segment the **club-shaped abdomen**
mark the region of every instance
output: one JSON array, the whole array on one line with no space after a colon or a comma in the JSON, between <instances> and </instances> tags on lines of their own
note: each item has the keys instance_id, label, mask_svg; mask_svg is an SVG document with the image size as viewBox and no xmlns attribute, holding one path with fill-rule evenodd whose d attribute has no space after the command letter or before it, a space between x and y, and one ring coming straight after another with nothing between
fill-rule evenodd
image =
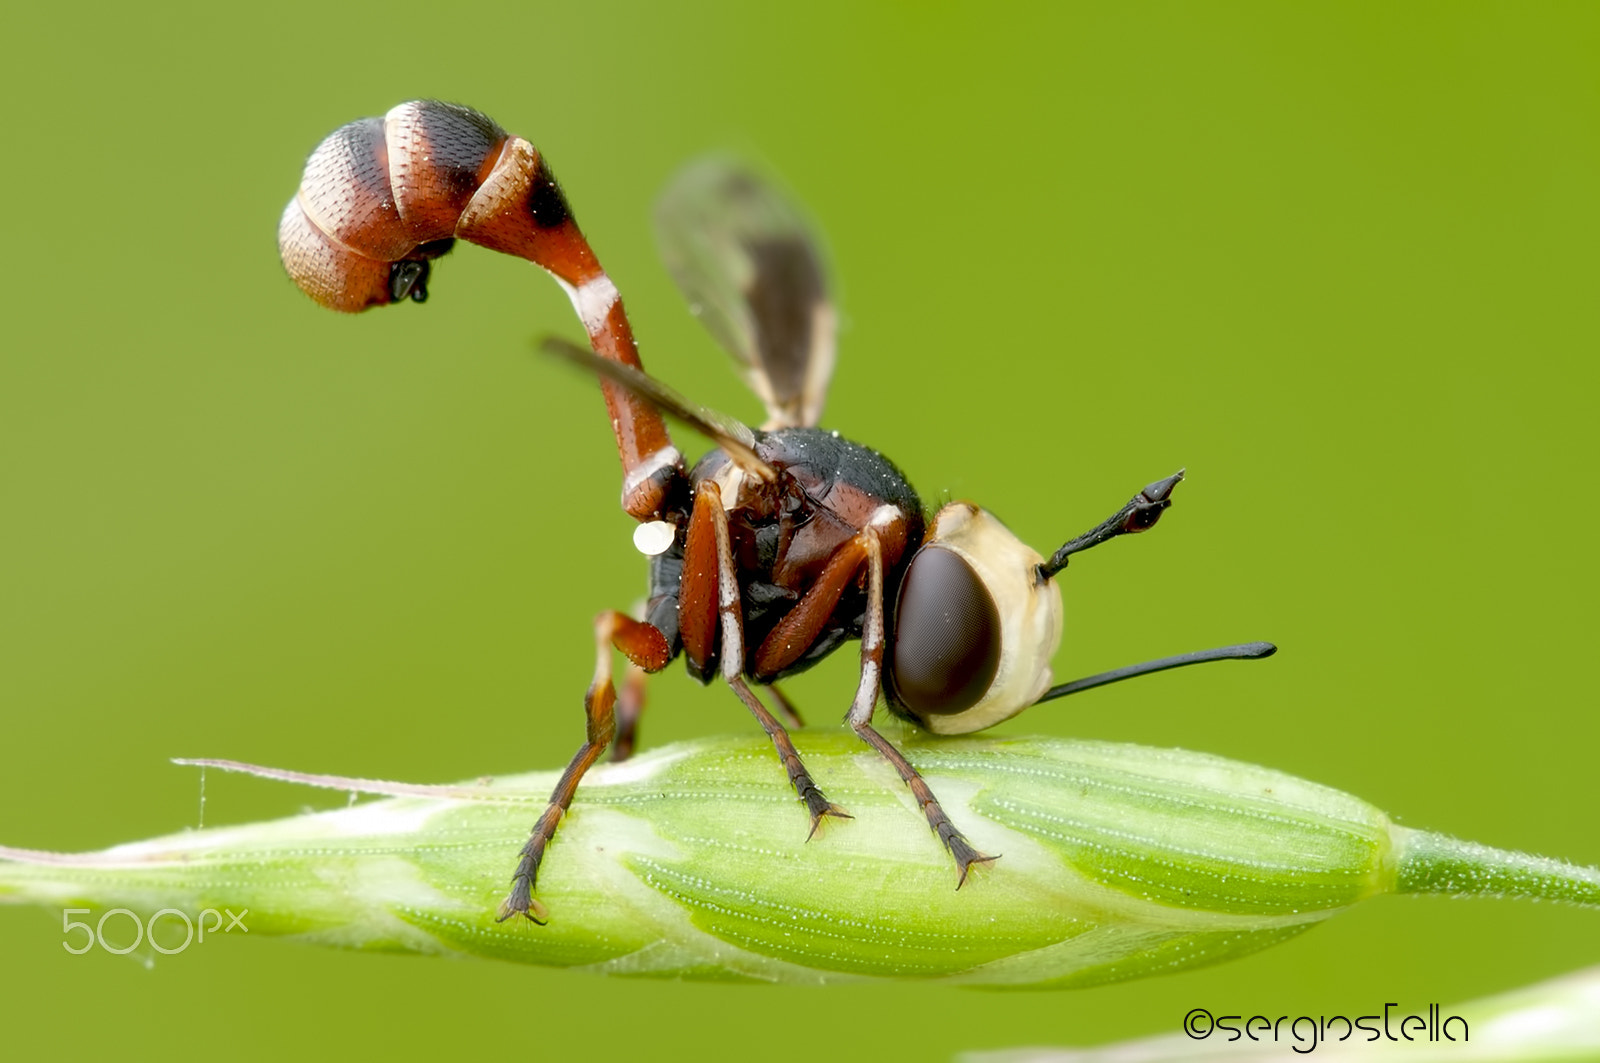
<instances>
[{"instance_id":1,"label":"club-shaped abdomen","mask_svg":"<svg viewBox=\"0 0 1600 1063\"><path fill-rule=\"evenodd\" d=\"M326 137L308 159L299 190L282 215L279 233L280 253L287 272L308 295L328 308L349 312L425 296L429 261L447 251L456 237L535 261L575 286L599 271L575 226L558 187L535 149L526 141L510 135L490 118L470 108L430 99L399 104L383 117L352 121Z\"/></svg>"},{"instance_id":2,"label":"club-shaped abdomen","mask_svg":"<svg viewBox=\"0 0 1600 1063\"><path fill-rule=\"evenodd\" d=\"M361 119L342 126L323 140L308 159L299 190L284 212L279 229L280 253L289 275L317 302L336 310L356 311L426 294L427 259L449 248L425 246L454 237L457 220L508 136L494 121L470 109L434 101L415 101L394 107L385 117Z\"/></svg>"},{"instance_id":3,"label":"club-shaped abdomen","mask_svg":"<svg viewBox=\"0 0 1600 1063\"><path fill-rule=\"evenodd\" d=\"M989 513L967 502L954 502L939 511L922 546L913 557L900 581L886 671L886 692L891 709L937 734L976 732L1010 717L1034 702L1051 683L1050 661L1060 641L1062 614L1059 588L1037 574L1042 557L1020 541Z\"/></svg>"}]
</instances>

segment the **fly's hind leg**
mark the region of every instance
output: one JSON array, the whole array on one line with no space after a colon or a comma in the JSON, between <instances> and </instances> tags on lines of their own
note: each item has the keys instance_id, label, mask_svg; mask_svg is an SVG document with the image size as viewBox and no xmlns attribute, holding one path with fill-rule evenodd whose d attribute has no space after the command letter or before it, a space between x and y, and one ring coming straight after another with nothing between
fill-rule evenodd
<instances>
[{"instance_id":1,"label":"fly's hind leg","mask_svg":"<svg viewBox=\"0 0 1600 1063\"><path fill-rule=\"evenodd\" d=\"M647 671L630 660L618 694L615 710L616 722L616 734L612 744L611 762L621 762L633 756L636 746L638 725L647 700Z\"/></svg>"},{"instance_id":2,"label":"fly's hind leg","mask_svg":"<svg viewBox=\"0 0 1600 1063\"><path fill-rule=\"evenodd\" d=\"M541 925L546 921L546 909L532 894L543 857L583 777L610 744L617 733L615 713L616 695L612 680L611 654L613 646L643 670L656 671L666 666L670 659L669 647L661 632L648 623L637 621L618 611L602 612L595 621L597 656L594 678L585 696L586 737L552 791L548 806L536 822L523 849L512 880L512 889L501 905L497 917L500 922L518 913Z\"/></svg>"}]
</instances>

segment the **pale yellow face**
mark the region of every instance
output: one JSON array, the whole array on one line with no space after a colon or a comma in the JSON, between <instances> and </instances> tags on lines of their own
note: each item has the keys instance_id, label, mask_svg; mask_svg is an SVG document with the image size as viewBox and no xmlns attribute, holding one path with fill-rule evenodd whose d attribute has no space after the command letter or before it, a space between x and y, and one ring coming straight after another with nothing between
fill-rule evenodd
<instances>
[{"instance_id":1,"label":"pale yellow face","mask_svg":"<svg viewBox=\"0 0 1600 1063\"><path fill-rule=\"evenodd\" d=\"M958 712L912 712L925 728L937 734L961 734L981 730L1013 716L1036 701L1052 683L1051 660L1059 646L1062 630L1062 603L1059 588L1037 572L1044 557L1015 537L995 516L969 502L952 502L936 513L923 547L949 550L969 566L993 603L998 620L999 660L992 680L979 700Z\"/></svg>"}]
</instances>

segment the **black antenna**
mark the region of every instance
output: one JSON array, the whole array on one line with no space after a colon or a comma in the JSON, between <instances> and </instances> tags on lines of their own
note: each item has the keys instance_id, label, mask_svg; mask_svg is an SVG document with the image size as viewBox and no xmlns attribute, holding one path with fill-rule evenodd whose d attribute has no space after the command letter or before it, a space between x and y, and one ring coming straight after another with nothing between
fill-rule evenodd
<instances>
[{"instance_id":1,"label":"black antenna","mask_svg":"<svg viewBox=\"0 0 1600 1063\"><path fill-rule=\"evenodd\" d=\"M1199 663L1235 659L1247 660L1268 658L1277 652L1277 647L1269 642L1253 642L1211 649L1191 652L1132 665L1080 679L1050 688L1033 705L1123 680Z\"/></svg>"},{"instance_id":2,"label":"black antenna","mask_svg":"<svg viewBox=\"0 0 1600 1063\"><path fill-rule=\"evenodd\" d=\"M1161 514L1170 504L1171 492L1184 477L1186 471L1181 469L1176 473L1162 480L1150 484L1113 515L1091 530L1070 540L1057 550L1047 562L1039 566L1040 579L1050 579L1067 565L1071 555L1084 551L1120 535L1142 532L1155 525Z\"/></svg>"}]
</instances>

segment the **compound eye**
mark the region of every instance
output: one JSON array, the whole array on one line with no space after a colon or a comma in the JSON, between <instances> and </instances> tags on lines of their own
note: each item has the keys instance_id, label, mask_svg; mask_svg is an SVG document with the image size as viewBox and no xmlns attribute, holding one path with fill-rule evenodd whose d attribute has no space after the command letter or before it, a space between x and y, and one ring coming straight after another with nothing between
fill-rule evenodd
<instances>
[{"instance_id":1,"label":"compound eye","mask_svg":"<svg viewBox=\"0 0 1600 1063\"><path fill-rule=\"evenodd\" d=\"M954 551L930 543L917 552L903 577L896 611L890 675L897 700L915 715L947 715L963 712L980 701L993 683L1001 656L1001 625L998 609L986 586L968 562Z\"/></svg>"}]
</instances>

